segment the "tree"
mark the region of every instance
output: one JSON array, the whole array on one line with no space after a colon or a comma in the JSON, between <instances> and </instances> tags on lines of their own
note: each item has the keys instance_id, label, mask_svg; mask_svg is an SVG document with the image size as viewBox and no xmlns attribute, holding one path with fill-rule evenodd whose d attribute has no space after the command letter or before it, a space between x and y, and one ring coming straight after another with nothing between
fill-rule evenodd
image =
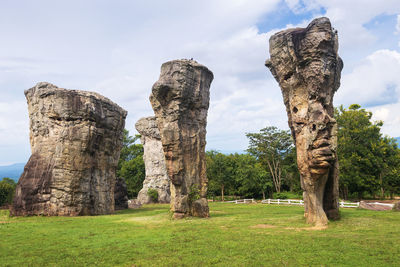
<instances>
[{"instance_id":1,"label":"tree","mask_svg":"<svg viewBox=\"0 0 400 267\"><path fill-rule=\"evenodd\" d=\"M400 166L400 149L398 148L396 140L387 136L386 137L381 138L380 143L376 147L376 151L377 159L380 169L379 177L380 189L380 194L382 199L385 198L385 192L388 191L392 199L395 193L400 193L400 172L399 174Z\"/></svg>"},{"instance_id":2,"label":"tree","mask_svg":"<svg viewBox=\"0 0 400 267\"><path fill-rule=\"evenodd\" d=\"M347 199L350 193L355 193L360 200L366 191L373 195L380 191L380 196L384 197L385 187L393 191L392 185L396 185L399 178L398 174L399 166L399 150L396 145L394 139L387 137L383 137L380 132L383 122L371 122L372 113L363 109L357 104L352 104L347 110L341 106L335 110L335 116L338 126L338 154L340 170L340 192L343 198Z\"/></svg>"},{"instance_id":3,"label":"tree","mask_svg":"<svg viewBox=\"0 0 400 267\"><path fill-rule=\"evenodd\" d=\"M140 135L136 135L135 137L129 136L129 132L126 130L124 130L123 144L123 148L121 149L120 158L118 163L117 176L123 178L127 184L128 198L135 198L142 187L145 176L145 167L143 159L143 146L140 144L136 144L134 143L140 139Z\"/></svg>"},{"instance_id":4,"label":"tree","mask_svg":"<svg viewBox=\"0 0 400 267\"><path fill-rule=\"evenodd\" d=\"M249 197L259 197L261 194L264 200L266 193L270 192L273 187L271 177L268 171L266 171L265 167L260 164L255 157L249 154L235 154L231 155L236 163L236 169L234 175L237 187L237 193L242 196Z\"/></svg>"},{"instance_id":5,"label":"tree","mask_svg":"<svg viewBox=\"0 0 400 267\"><path fill-rule=\"evenodd\" d=\"M0 206L4 205L5 204L11 204L15 192L16 186L16 185L15 181L7 177L4 177L0 183Z\"/></svg>"},{"instance_id":6,"label":"tree","mask_svg":"<svg viewBox=\"0 0 400 267\"><path fill-rule=\"evenodd\" d=\"M224 201L224 197L226 188L232 187L233 183L233 171L234 167L228 156L225 155L216 151L212 150L206 152L207 171L207 176L209 180L209 185L210 189L219 188L221 193L221 200Z\"/></svg>"},{"instance_id":7,"label":"tree","mask_svg":"<svg viewBox=\"0 0 400 267\"><path fill-rule=\"evenodd\" d=\"M261 129L259 133L246 133L246 135L249 139L249 147L247 151L258 159L260 163L267 166L272 178L275 189L278 194L281 190L282 180L282 174L283 168L282 164L285 158L289 153L293 147L293 143L292 138L289 131L280 130L276 127L272 126Z\"/></svg>"},{"instance_id":8,"label":"tree","mask_svg":"<svg viewBox=\"0 0 400 267\"><path fill-rule=\"evenodd\" d=\"M271 193L273 186L272 180L270 175L263 165L259 163L255 157L249 154L238 154L238 153L226 155L215 151L206 151L207 167L207 176L209 180L208 193L213 196L217 194L221 195L222 200L224 200L227 193L237 195L244 197L257 197L261 196L264 198L267 193Z\"/></svg>"},{"instance_id":9,"label":"tree","mask_svg":"<svg viewBox=\"0 0 400 267\"><path fill-rule=\"evenodd\" d=\"M296 148L297 147L293 146L288 153L283 162L283 169L284 181L283 188L288 191L295 192L297 193L302 192L300 181L300 175L297 164L297 159Z\"/></svg>"}]
</instances>

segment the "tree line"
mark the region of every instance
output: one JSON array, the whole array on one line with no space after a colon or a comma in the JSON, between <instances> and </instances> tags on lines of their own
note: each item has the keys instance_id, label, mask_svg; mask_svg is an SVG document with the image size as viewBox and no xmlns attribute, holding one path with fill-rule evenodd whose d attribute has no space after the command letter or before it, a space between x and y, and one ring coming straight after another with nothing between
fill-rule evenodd
<instances>
[{"instance_id":1,"label":"tree line","mask_svg":"<svg viewBox=\"0 0 400 267\"><path fill-rule=\"evenodd\" d=\"M296 150L290 132L273 126L262 128L259 132L245 134L249 141L249 145L246 153L224 154L214 150L206 152L207 170L207 176L209 180L208 193L210 198L226 199L226 196L257 198L275 197L276 198L301 197L302 193L296 161ZM336 108L334 115L338 125L338 156L340 172L340 198L345 199L377 198L392 197L400 193L400 150L394 138L381 134L382 121L372 122L372 113L364 109L360 105L354 104L346 108L342 106ZM124 143L118 168L117 175L126 179L129 197L134 198L142 187L145 171L143 159L143 146L138 143L139 136L132 137L125 131Z\"/></svg>"},{"instance_id":2,"label":"tree line","mask_svg":"<svg viewBox=\"0 0 400 267\"><path fill-rule=\"evenodd\" d=\"M208 193L210 198L224 199L228 196L252 198L262 198L273 197L278 198L301 197L302 193L298 169L296 163L296 150L289 132L273 126L262 128L258 133L246 133L249 143L246 153L224 154L214 150L206 152L207 170L207 176L209 180ZM334 115L338 125L338 156L340 172L339 187L340 197L344 199L361 199L366 197L375 198L393 197L400 194L400 150L395 139L381 134L382 121L372 121L372 113L362 108L357 103L345 108L341 106L336 108ZM116 175L125 179L127 185L129 198L135 198L142 187L145 176L145 168L143 158L143 147L139 141L140 135L132 137L126 129L124 132L123 145ZM11 179L5 178L0 182L0 205L10 203L15 189L15 184Z\"/></svg>"},{"instance_id":3,"label":"tree line","mask_svg":"<svg viewBox=\"0 0 400 267\"><path fill-rule=\"evenodd\" d=\"M400 150L395 139L381 134L382 121L372 122L372 113L362 108L357 103L345 108L341 106L336 108L334 115L338 125L338 147L337 151L340 172L339 187L340 196L342 199L383 198L388 197L392 198L400 192ZM287 196L300 195L302 191L300 187L299 174L296 163L296 152L290 133L272 126L261 129L258 133L247 133L246 135L249 140L249 146L246 154L225 155L214 151L207 152L207 172L210 184L209 188L210 194L218 194L222 196L227 194L248 197L263 197L267 194L271 196L276 193L277 197L283 198ZM290 192L284 194L280 191Z\"/></svg>"}]
</instances>

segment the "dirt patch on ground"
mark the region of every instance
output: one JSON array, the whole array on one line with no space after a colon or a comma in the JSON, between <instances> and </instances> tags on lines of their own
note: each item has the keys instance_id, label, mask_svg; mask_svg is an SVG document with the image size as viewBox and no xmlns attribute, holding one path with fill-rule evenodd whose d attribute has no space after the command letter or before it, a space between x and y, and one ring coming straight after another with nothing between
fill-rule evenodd
<instances>
[{"instance_id":1,"label":"dirt patch on ground","mask_svg":"<svg viewBox=\"0 0 400 267\"><path fill-rule=\"evenodd\" d=\"M279 228L287 230L302 231L317 231L324 230L328 228L328 226L313 226L311 227L279 227ZM277 228L278 226L267 224L258 224L256 225L250 226L250 228L263 229Z\"/></svg>"},{"instance_id":2,"label":"dirt patch on ground","mask_svg":"<svg viewBox=\"0 0 400 267\"><path fill-rule=\"evenodd\" d=\"M277 226L266 224L258 224L256 225L250 226L250 228L256 228L260 229L258 228L264 229L273 228L277 227Z\"/></svg>"},{"instance_id":3,"label":"dirt patch on ground","mask_svg":"<svg viewBox=\"0 0 400 267\"><path fill-rule=\"evenodd\" d=\"M294 227L289 227L283 228L287 230L304 231L319 231L324 230L328 228L328 226L313 226L311 227L302 227L298 228Z\"/></svg>"},{"instance_id":4,"label":"dirt patch on ground","mask_svg":"<svg viewBox=\"0 0 400 267\"><path fill-rule=\"evenodd\" d=\"M147 216L135 217L131 217L123 220L120 222L132 222L141 223L148 224L146 223L156 224L163 223L167 221L168 219L165 214L156 214L158 215Z\"/></svg>"}]
</instances>

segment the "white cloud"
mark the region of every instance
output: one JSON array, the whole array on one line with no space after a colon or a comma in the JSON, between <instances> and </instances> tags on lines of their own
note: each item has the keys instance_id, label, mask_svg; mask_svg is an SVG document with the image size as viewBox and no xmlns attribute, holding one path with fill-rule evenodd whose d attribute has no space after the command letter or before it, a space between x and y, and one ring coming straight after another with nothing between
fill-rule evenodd
<instances>
[{"instance_id":1,"label":"white cloud","mask_svg":"<svg viewBox=\"0 0 400 267\"><path fill-rule=\"evenodd\" d=\"M373 114L374 120L379 121L385 121L389 118L390 112L390 110L388 108L384 107L378 107Z\"/></svg>"},{"instance_id":2,"label":"white cloud","mask_svg":"<svg viewBox=\"0 0 400 267\"><path fill-rule=\"evenodd\" d=\"M341 86L336 94L335 105L343 104L347 106L354 103L358 103L372 111L374 120L384 120L383 132L392 136L400 136L400 127L398 127L400 120L400 53L392 50L379 50L368 56L353 69L352 72L343 76Z\"/></svg>"},{"instance_id":3,"label":"white cloud","mask_svg":"<svg viewBox=\"0 0 400 267\"><path fill-rule=\"evenodd\" d=\"M379 15L385 14L388 15L394 15L400 13L400 5L398 0L385 0L384 3L380 0L351 0L353 1L345 0L301 0L288 2L293 2L290 6L294 12L298 12L298 7L303 6L301 10L302 12L316 10L323 8L327 11L323 15L331 19L333 27L337 29L339 34L340 52L350 58L363 53L369 53L372 45L373 47L379 39L367 29L365 25L366 24Z\"/></svg>"},{"instance_id":4,"label":"white cloud","mask_svg":"<svg viewBox=\"0 0 400 267\"><path fill-rule=\"evenodd\" d=\"M389 104L376 107L368 109L373 113L373 115L372 119L376 121L380 120L384 122L382 129L383 133L392 137L399 137L400 135L400 131L399 127L400 123L400 103L395 103L393 104Z\"/></svg>"},{"instance_id":5,"label":"white cloud","mask_svg":"<svg viewBox=\"0 0 400 267\"><path fill-rule=\"evenodd\" d=\"M269 33L260 33L256 25L261 19L276 15L274 12L282 2L278 0L240 0L236 1L224 0L186 1L182 0L160 1L88 0L54 1L46 0L34 1L23 0L0 5L0 34L3 40L0 52L0 130L0 154L5 155L17 147L29 148L27 112L23 91L39 81L49 81L61 87L95 91L104 95L128 110L126 127L134 134L134 123L141 117L153 114L148 98L153 84L158 78L161 64L169 59L192 58L212 69L215 77L211 87L211 98L207 131L208 148L223 150L243 150L248 145L244 133L256 131L268 125L274 125L287 130L287 117L278 85L264 65L264 61L268 56L268 39L276 30L269 29ZM399 0L388 0L383 4L377 0L364 1L286 0L286 4L297 14L304 12L319 13L324 8L334 27L339 30L341 52L345 55L345 73L335 103L359 102L366 103L377 100L385 100L385 86L389 84L389 91L398 92L399 79L395 77L398 70L398 52L386 50L363 54L365 47L374 43L375 37L363 25L379 14L400 14ZM290 19L286 22L287 27L306 26L309 21L304 21L295 26ZM354 61L351 55L361 52L364 62ZM14 157L0 157L0 163L14 161ZM397 103L392 103L393 107L385 106L391 113ZM380 111L377 116L384 116L384 111Z\"/></svg>"},{"instance_id":6,"label":"white cloud","mask_svg":"<svg viewBox=\"0 0 400 267\"><path fill-rule=\"evenodd\" d=\"M389 50L379 50L370 55L356 66L350 73L343 75L341 85L336 96L335 103L348 105L354 103L370 106L376 106L389 103L398 102L400 94L400 52Z\"/></svg>"},{"instance_id":7,"label":"white cloud","mask_svg":"<svg viewBox=\"0 0 400 267\"><path fill-rule=\"evenodd\" d=\"M265 35L259 33L255 25L260 18L275 9L280 0L243 1L215 0L197 1L118 1L79 1L57 2L43 0L33 5L29 0L22 3L4 5L0 11L0 23L6 27L0 27L0 33L6 41L2 43L0 58L18 57L22 60L4 62L0 66L0 92L2 97L20 102L21 115L27 117L26 105L22 91L32 86L39 81L48 81L65 88L96 91L117 103L128 111L126 126L133 134L135 121L143 116L148 116L153 114L148 98L152 85L158 78L161 64L168 60L192 57L212 70L215 76L211 91L212 95L208 130L210 139L209 144L220 150L241 149L247 144L244 135L233 136L238 130L233 131L232 124L241 127L242 132L263 125L266 119L246 118L238 114L254 101L258 101L256 105L262 107L268 103L268 95L261 101L254 96L260 90L268 90L259 85L257 89L253 88L253 84L264 83L269 71L263 66L267 53L267 40ZM4 148L7 143L19 143L29 148L27 134L28 124L26 119L11 112L0 116L10 118L3 122L4 127L0 141L0 147ZM213 120L213 110L227 112L223 123ZM25 125L24 135L16 138L13 129L16 123L20 126ZM242 95L231 99L235 104L223 100L238 92ZM228 135L242 143L242 147L236 148L236 142L224 137ZM212 140L224 139L229 141L220 145ZM0 162L10 162L8 158L0 158ZM5 100L0 99L0 104L6 104ZM218 129L220 125L230 126Z\"/></svg>"}]
</instances>

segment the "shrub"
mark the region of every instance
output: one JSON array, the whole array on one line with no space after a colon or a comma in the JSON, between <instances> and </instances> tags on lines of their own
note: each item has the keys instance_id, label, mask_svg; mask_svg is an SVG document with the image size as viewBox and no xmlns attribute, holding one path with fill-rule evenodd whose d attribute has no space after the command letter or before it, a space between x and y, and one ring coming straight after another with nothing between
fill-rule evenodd
<instances>
[{"instance_id":1,"label":"shrub","mask_svg":"<svg viewBox=\"0 0 400 267\"><path fill-rule=\"evenodd\" d=\"M1 180L0 183L0 206L7 204L11 204L15 192L16 184L13 180L12 180L8 178L3 178L2 182Z\"/></svg>"},{"instance_id":2,"label":"shrub","mask_svg":"<svg viewBox=\"0 0 400 267\"><path fill-rule=\"evenodd\" d=\"M298 194L291 192L282 192L278 193L274 193L273 196L274 199L302 199L302 196Z\"/></svg>"},{"instance_id":3,"label":"shrub","mask_svg":"<svg viewBox=\"0 0 400 267\"><path fill-rule=\"evenodd\" d=\"M189 204L190 203L192 203L199 199L200 199L200 191L197 185L195 184L190 187L190 191L188 197Z\"/></svg>"},{"instance_id":4,"label":"shrub","mask_svg":"<svg viewBox=\"0 0 400 267\"><path fill-rule=\"evenodd\" d=\"M147 194L151 199L151 201L157 203L158 201L158 191L155 189L150 188L147 192Z\"/></svg>"}]
</instances>

